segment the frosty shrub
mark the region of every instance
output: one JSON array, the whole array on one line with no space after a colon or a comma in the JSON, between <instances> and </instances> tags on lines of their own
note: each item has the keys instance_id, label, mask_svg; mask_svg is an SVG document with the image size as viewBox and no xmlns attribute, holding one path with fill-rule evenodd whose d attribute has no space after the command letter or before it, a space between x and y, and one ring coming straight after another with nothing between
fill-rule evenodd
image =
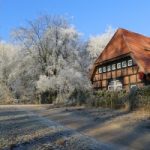
<instances>
[{"instance_id":1,"label":"frosty shrub","mask_svg":"<svg viewBox=\"0 0 150 150\"><path fill-rule=\"evenodd\" d=\"M116 108L116 109L124 107L124 102L125 98L127 95L127 94L125 90L113 92L114 91L101 90L96 91L92 92L88 100L87 99L87 104L88 106L101 107L112 108Z\"/></svg>"},{"instance_id":2,"label":"frosty shrub","mask_svg":"<svg viewBox=\"0 0 150 150\"><path fill-rule=\"evenodd\" d=\"M1 88L0 93L0 104L13 104L14 103L13 94L12 96L11 92L6 85L1 83L0 86L0 90Z\"/></svg>"},{"instance_id":3,"label":"frosty shrub","mask_svg":"<svg viewBox=\"0 0 150 150\"><path fill-rule=\"evenodd\" d=\"M136 89L131 89L128 95L126 100L125 101L126 106L129 111L133 111L132 110L140 108L141 110L141 108L147 111L149 111L150 109L150 86L144 86L144 87Z\"/></svg>"},{"instance_id":4,"label":"frosty shrub","mask_svg":"<svg viewBox=\"0 0 150 150\"><path fill-rule=\"evenodd\" d=\"M147 111L150 111L150 86L146 86L141 88L136 89L132 89L128 92L125 91L125 90L113 92L113 91L100 90L96 91L91 91L86 100L86 102L87 106L98 107L102 107L113 108L117 109L120 108L124 108L129 111L130 111L141 108Z\"/></svg>"},{"instance_id":5,"label":"frosty shrub","mask_svg":"<svg viewBox=\"0 0 150 150\"><path fill-rule=\"evenodd\" d=\"M142 108L146 109L145 110L150 112L150 86L146 86L142 88L139 88L137 91L137 107Z\"/></svg>"}]
</instances>

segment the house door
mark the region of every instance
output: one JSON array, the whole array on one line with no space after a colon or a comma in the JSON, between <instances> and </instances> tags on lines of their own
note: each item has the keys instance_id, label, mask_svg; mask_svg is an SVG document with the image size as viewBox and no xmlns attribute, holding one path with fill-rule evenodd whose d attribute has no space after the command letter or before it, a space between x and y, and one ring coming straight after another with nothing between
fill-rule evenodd
<instances>
[{"instance_id":1,"label":"house door","mask_svg":"<svg viewBox=\"0 0 150 150\"><path fill-rule=\"evenodd\" d=\"M111 91L117 91L122 90L122 88L123 86L121 81L119 80L113 80L109 82L108 86L108 90Z\"/></svg>"}]
</instances>

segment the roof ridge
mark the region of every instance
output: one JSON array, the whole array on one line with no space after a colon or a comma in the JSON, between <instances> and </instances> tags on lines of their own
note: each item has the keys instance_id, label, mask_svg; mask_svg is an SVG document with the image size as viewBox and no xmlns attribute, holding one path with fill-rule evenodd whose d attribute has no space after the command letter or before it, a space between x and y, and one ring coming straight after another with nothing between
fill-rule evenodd
<instances>
[{"instance_id":1,"label":"roof ridge","mask_svg":"<svg viewBox=\"0 0 150 150\"><path fill-rule=\"evenodd\" d=\"M132 35L134 34L135 35L149 39L150 39L150 37L139 33L135 32L122 28L118 28L116 32L120 31L120 32L124 34L126 32Z\"/></svg>"}]
</instances>

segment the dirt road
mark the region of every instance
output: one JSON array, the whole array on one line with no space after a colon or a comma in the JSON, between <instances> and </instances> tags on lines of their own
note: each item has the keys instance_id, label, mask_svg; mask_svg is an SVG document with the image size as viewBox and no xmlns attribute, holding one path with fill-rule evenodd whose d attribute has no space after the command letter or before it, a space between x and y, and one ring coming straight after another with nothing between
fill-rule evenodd
<instances>
[{"instance_id":1,"label":"dirt road","mask_svg":"<svg viewBox=\"0 0 150 150\"><path fill-rule=\"evenodd\" d=\"M108 109L96 109L74 108L52 108L48 105L42 105L40 106L0 106L0 148L5 150L10 149L14 150L39 149L62 149L75 150L84 149L88 150L89 149L93 150L102 149L117 149L150 150L150 123L149 116L141 112L134 112L130 113L110 110Z\"/></svg>"}]
</instances>

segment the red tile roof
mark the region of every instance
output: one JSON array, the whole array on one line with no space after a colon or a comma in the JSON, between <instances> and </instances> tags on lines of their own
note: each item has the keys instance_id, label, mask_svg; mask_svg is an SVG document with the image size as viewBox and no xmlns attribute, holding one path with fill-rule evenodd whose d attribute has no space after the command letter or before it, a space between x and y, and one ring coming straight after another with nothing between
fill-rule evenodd
<instances>
[{"instance_id":1,"label":"red tile roof","mask_svg":"<svg viewBox=\"0 0 150 150\"><path fill-rule=\"evenodd\" d=\"M136 33L123 29L119 28L121 29L118 29L112 38L103 51L97 59L94 64L92 74L94 73L95 67L104 62L120 56L126 54L130 54L131 57L135 60L139 67L140 71L142 71L146 73L150 73L150 38L137 33Z\"/></svg>"}]
</instances>

